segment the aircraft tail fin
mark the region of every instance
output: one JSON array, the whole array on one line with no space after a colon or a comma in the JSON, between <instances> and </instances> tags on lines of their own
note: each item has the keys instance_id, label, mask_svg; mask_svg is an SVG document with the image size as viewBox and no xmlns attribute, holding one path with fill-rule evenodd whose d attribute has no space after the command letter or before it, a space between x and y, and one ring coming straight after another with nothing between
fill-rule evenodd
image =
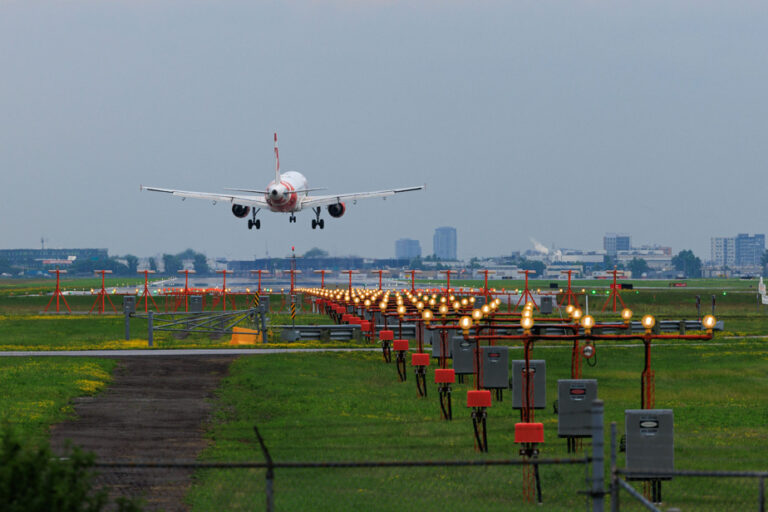
<instances>
[{"instance_id":1,"label":"aircraft tail fin","mask_svg":"<svg viewBox=\"0 0 768 512\"><path fill-rule=\"evenodd\" d=\"M278 145L277 134L275 131L274 136L274 149L276 162L275 175L275 184L280 183L280 171L279 156Z\"/></svg>"}]
</instances>

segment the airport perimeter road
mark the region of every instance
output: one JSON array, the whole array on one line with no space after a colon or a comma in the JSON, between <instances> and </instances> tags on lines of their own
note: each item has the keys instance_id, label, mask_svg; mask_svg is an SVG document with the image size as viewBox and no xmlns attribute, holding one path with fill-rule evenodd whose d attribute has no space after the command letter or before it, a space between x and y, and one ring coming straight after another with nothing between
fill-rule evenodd
<instances>
[{"instance_id":1,"label":"airport perimeter road","mask_svg":"<svg viewBox=\"0 0 768 512\"><path fill-rule=\"evenodd\" d=\"M381 348L323 348L319 349L175 349L117 350L91 350L69 351L14 351L0 352L0 357L56 357L129 357L156 356L171 356L175 357L186 356L222 356L245 355L260 355L286 353L336 352L354 352L381 351Z\"/></svg>"}]
</instances>

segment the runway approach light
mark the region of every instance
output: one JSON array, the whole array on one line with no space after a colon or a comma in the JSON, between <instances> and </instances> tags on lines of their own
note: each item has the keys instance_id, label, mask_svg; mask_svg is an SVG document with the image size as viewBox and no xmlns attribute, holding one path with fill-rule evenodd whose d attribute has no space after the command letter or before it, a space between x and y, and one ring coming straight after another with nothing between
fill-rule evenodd
<instances>
[{"instance_id":1,"label":"runway approach light","mask_svg":"<svg viewBox=\"0 0 768 512\"><path fill-rule=\"evenodd\" d=\"M702 323L703 325L706 330L707 334L711 335L716 323L716 318L712 315L707 315L703 317Z\"/></svg>"},{"instance_id":2,"label":"runway approach light","mask_svg":"<svg viewBox=\"0 0 768 512\"><path fill-rule=\"evenodd\" d=\"M462 330L465 336L469 334L469 331L472 326L472 318L468 316L462 316L459 321L459 326Z\"/></svg>"},{"instance_id":3,"label":"runway approach light","mask_svg":"<svg viewBox=\"0 0 768 512\"><path fill-rule=\"evenodd\" d=\"M654 327L656 322L654 317L651 315L646 315L642 317L641 323L647 333L650 333L653 328Z\"/></svg>"},{"instance_id":4,"label":"runway approach light","mask_svg":"<svg viewBox=\"0 0 768 512\"><path fill-rule=\"evenodd\" d=\"M624 308L621 313L621 316L625 324L629 324L633 315L633 311L628 308Z\"/></svg>"},{"instance_id":5,"label":"runway approach light","mask_svg":"<svg viewBox=\"0 0 768 512\"><path fill-rule=\"evenodd\" d=\"M591 334L591 330L593 326L594 328L595 322L594 318L590 315L585 315L581 320L581 324L585 331L587 335Z\"/></svg>"}]
</instances>

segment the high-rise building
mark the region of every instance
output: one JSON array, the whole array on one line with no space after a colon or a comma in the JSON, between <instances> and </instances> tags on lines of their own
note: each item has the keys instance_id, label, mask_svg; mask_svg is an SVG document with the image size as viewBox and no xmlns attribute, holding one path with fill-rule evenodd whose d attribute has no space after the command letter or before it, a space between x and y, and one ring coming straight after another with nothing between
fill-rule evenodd
<instances>
[{"instance_id":1,"label":"high-rise building","mask_svg":"<svg viewBox=\"0 0 768 512\"><path fill-rule=\"evenodd\" d=\"M398 259L412 259L421 257L421 251L420 242L416 239L400 239L395 242L395 257Z\"/></svg>"},{"instance_id":2,"label":"high-rise building","mask_svg":"<svg viewBox=\"0 0 768 512\"><path fill-rule=\"evenodd\" d=\"M629 251L631 247L631 238L629 234L607 233L604 237L604 249L609 257L615 258L618 251Z\"/></svg>"},{"instance_id":3,"label":"high-rise building","mask_svg":"<svg viewBox=\"0 0 768 512\"><path fill-rule=\"evenodd\" d=\"M732 267L736 265L735 238L730 237L713 237L711 240L711 260L714 265L720 267Z\"/></svg>"},{"instance_id":4,"label":"high-rise building","mask_svg":"<svg viewBox=\"0 0 768 512\"><path fill-rule=\"evenodd\" d=\"M442 260L457 260L457 238L456 229L452 227L440 227L435 230L433 238L433 252L436 257Z\"/></svg>"},{"instance_id":5,"label":"high-rise building","mask_svg":"<svg viewBox=\"0 0 768 512\"><path fill-rule=\"evenodd\" d=\"M760 266L761 258L765 250L765 234L756 234L752 237L747 234L738 234L735 239L736 266Z\"/></svg>"},{"instance_id":6,"label":"high-rise building","mask_svg":"<svg viewBox=\"0 0 768 512\"><path fill-rule=\"evenodd\" d=\"M713 264L717 266L739 267L752 266L759 266L761 261L762 256L765 251L765 234L757 234L750 236L747 234L742 233L734 237L715 237L711 238L711 259Z\"/></svg>"}]
</instances>

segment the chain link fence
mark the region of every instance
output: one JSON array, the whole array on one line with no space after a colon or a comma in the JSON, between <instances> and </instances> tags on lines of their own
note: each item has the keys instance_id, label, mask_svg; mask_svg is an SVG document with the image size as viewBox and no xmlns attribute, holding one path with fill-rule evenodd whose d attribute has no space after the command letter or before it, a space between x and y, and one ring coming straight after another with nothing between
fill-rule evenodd
<instances>
[{"instance_id":1,"label":"chain link fence","mask_svg":"<svg viewBox=\"0 0 768 512\"><path fill-rule=\"evenodd\" d=\"M633 480L631 471L617 469L614 473L612 489L612 510L624 512L645 510L662 511L734 511L753 511L766 512L765 482L768 477L768 472L694 471L686 471L680 470L662 473L643 472L644 480ZM649 480L648 476L656 477Z\"/></svg>"},{"instance_id":2,"label":"chain link fence","mask_svg":"<svg viewBox=\"0 0 768 512\"><path fill-rule=\"evenodd\" d=\"M539 481L524 482L524 475L532 474L533 464L526 464L519 459L500 460L362 462L276 462L271 466L265 462L229 463L172 461L168 462L100 462L95 465L97 485L108 489L113 498L121 496L140 500L145 510L183 511L236 510L307 510L328 511L351 510L432 510L455 509L493 511L507 510L527 503L531 506L543 505L548 510L591 510L591 503L587 491L591 465L589 458L535 460ZM526 483L535 490L526 497Z\"/></svg>"}]
</instances>

